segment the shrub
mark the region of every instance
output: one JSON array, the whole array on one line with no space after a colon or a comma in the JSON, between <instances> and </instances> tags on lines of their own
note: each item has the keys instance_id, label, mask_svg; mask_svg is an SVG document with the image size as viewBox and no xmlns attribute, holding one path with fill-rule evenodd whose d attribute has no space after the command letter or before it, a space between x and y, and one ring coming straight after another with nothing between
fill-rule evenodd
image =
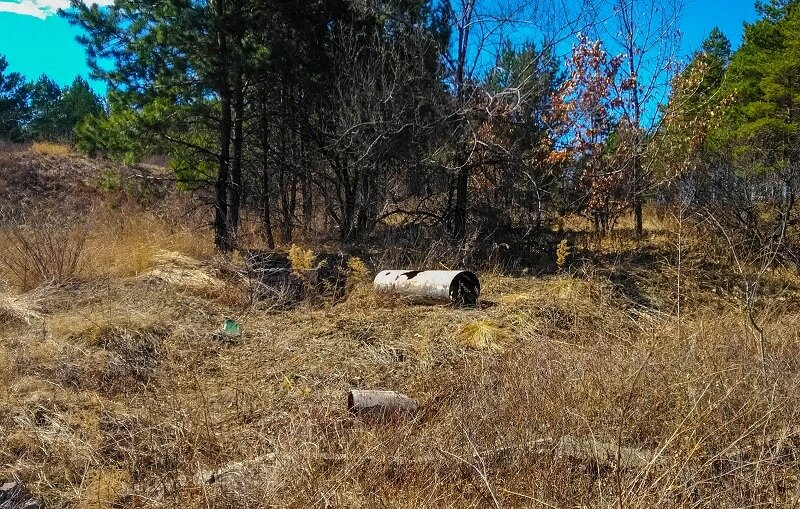
<instances>
[{"instance_id":1,"label":"shrub","mask_svg":"<svg viewBox=\"0 0 800 509\"><path fill-rule=\"evenodd\" d=\"M299 246L292 244L289 250L288 255L293 270L299 272L311 270L314 264L314 254L311 249L306 250Z\"/></svg>"},{"instance_id":2,"label":"shrub","mask_svg":"<svg viewBox=\"0 0 800 509\"><path fill-rule=\"evenodd\" d=\"M12 283L26 290L45 284L58 284L68 282L77 278L83 269L85 261L83 254L88 232L86 225L79 222L75 224L46 215L41 217L37 217L12 225L0 234L0 239L5 247L0 253L0 269L4 269Z\"/></svg>"},{"instance_id":3,"label":"shrub","mask_svg":"<svg viewBox=\"0 0 800 509\"><path fill-rule=\"evenodd\" d=\"M570 248L568 240L565 238L558 244L556 261L557 265L560 270L564 268L569 257L570 253Z\"/></svg>"}]
</instances>

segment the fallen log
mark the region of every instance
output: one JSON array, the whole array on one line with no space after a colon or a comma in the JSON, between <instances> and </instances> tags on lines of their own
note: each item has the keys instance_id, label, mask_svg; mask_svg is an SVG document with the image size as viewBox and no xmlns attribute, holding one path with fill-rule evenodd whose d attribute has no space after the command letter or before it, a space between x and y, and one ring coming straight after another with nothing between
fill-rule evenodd
<instances>
[{"instance_id":1,"label":"fallen log","mask_svg":"<svg viewBox=\"0 0 800 509\"><path fill-rule=\"evenodd\" d=\"M631 447L622 446L618 444L602 442L592 438L581 438L565 435L556 444L554 450L557 457L568 458L575 461L592 463L599 466L608 467L621 470L634 470L646 468L653 463L661 461L654 451Z\"/></svg>"},{"instance_id":2,"label":"fallen log","mask_svg":"<svg viewBox=\"0 0 800 509\"><path fill-rule=\"evenodd\" d=\"M469 271L432 271L386 270L378 273L375 278L373 284L376 292L386 294L407 297L413 300L423 302L449 302L457 306L470 307L476 306L480 293L480 283L477 275Z\"/></svg>"},{"instance_id":3,"label":"fallen log","mask_svg":"<svg viewBox=\"0 0 800 509\"><path fill-rule=\"evenodd\" d=\"M652 467L667 467L666 458L658 455L655 451L602 442L595 439L566 435L558 439L544 437L521 443L480 450L453 452L439 448L433 449L426 454L402 458L394 456L324 453L313 453L308 459L331 465L340 465L348 463L383 463L390 462L400 467L412 467L417 466L442 468L462 464L515 462L524 457L545 457L565 459L596 468L600 467L606 470L639 471ZM199 484L235 482L237 478L250 478L264 474L265 469L275 467L278 461L277 453L272 453L247 460L235 461L213 469L201 470L192 481ZM404 396L392 391L355 391L359 393L385 392L395 396Z\"/></svg>"},{"instance_id":4,"label":"fallen log","mask_svg":"<svg viewBox=\"0 0 800 509\"><path fill-rule=\"evenodd\" d=\"M366 390L361 390L351 389L348 394L347 403L348 411L356 415L398 413L413 413L417 411L419 407L418 401L405 395L392 391Z\"/></svg>"}]
</instances>

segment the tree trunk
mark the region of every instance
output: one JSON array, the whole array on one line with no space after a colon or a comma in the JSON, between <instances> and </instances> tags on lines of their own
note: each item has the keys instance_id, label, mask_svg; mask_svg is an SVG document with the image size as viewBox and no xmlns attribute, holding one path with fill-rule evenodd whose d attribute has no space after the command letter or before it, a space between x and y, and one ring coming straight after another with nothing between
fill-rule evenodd
<instances>
[{"instance_id":1,"label":"tree trunk","mask_svg":"<svg viewBox=\"0 0 800 509\"><path fill-rule=\"evenodd\" d=\"M215 11L217 18L217 33L218 81L217 86L220 99L221 116L219 126L219 142L218 169L215 187L215 202L214 239L217 249L223 252L231 252L228 218L228 189L231 131L231 101L227 70L227 58L228 54L227 39L224 28L225 0L216 0Z\"/></svg>"},{"instance_id":2,"label":"tree trunk","mask_svg":"<svg viewBox=\"0 0 800 509\"><path fill-rule=\"evenodd\" d=\"M460 243L464 242L466 236L468 197L469 168L464 164L459 170L456 185L456 200L453 217L453 233L454 239Z\"/></svg>"},{"instance_id":3,"label":"tree trunk","mask_svg":"<svg viewBox=\"0 0 800 509\"><path fill-rule=\"evenodd\" d=\"M236 243L236 236L238 228L242 191L243 130L244 102L243 79L242 74L241 63L237 59L234 64L233 103L233 138L232 142L233 154L231 170L231 185L228 190L229 194L228 217L228 227L229 245L232 250Z\"/></svg>"},{"instance_id":4,"label":"tree trunk","mask_svg":"<svg viewBox=\"0 0 800 509\"><path fill-rule=\"evenodd\" d=\"M215 203L214 236L215 246L222 252L228 252L233 248L229 245L228 220L228 189L229 167L230 133L230 115L229 100L222 98L221 105L223 112L220 124L220 150L218 158L218 169L215 187Z\"/></svg>"},{"instance_id":5,"label":"tree trunk","mask_svg":"<svg viewBox=\"0 0 800 509\"><path fill-rule=\"evenodd\" d=\"M290 112L287 108L286 89L286 78L284 77L281 82L280 94L281 114L282 118L281 122L282 128L280 134L280 152L282 161L279 165L279 172L281 204L281 230L283 241L288 244L293 242L293 223L296 180L293 170L287 162L291 160L289 149L290 140L288 140L287 134L290 116Z\"/></svg>"},{"instance_id":6,"label":"tree trunk","mask_svg":"<svg viewBox=\"0 0 800 509\"><path fill-rule=\"evenodd\" d=\"M634 208L635 233L637 237L641 237L643 234L643 217L642 202L638 195L635 199Z\"/></svg>"},{"instance_id":7,"label":"tree trunk","mask_svg":"<svg viewBox=\"0 0 800 509\"><path fill-rule=\"evenodd\" d=\"M342 207L340 221L340 240L345 243L353 241L354 232L356 201L356 194L355 187L351 181L349 171L342 169L343 181L342 186L343 194Z\"/></svg>"},{"instance_id":8,"label":"tree trunk","mask_svg":"<svg viewBox=\"0 0 800 509\"><path fill-rule=\"evenodd\" d=\"M269 157L269 127L266 91L262 99L261 118L261 131L262 137L261 141L262 149L262 214L265 239L269 249L275 249L275 243L272 224L270 205L270 192Z\"/></svg>"},{"instance_id":9,"label":"tree trunk","mask_svg":"<svg viewBox=\"0 0 800 509\"><path fill-rule=\"evenodd\" d=\"M468 50L470 46L470 37L476 0L466 0L462 2L458 25L458 47L455 73L456 103L462 115L466 112L467 100L465 92L465 78ZM456 154L456 160L460 162L456 182L456 200L453 214L452 233L454 240L460 244L464 242L466 235L466 224L467 224L469 168L466 163L466 150L463 142L457 145L458 154ZM461 121L462 127L466 122L466 116ZM464 137L465 132L459 132Z\"/></svg>"},{"instance_id":10,"label":"tree trunk","mask_svg":"<svg viewBox=\"0 0 800 509\"><path fill-rule=\"evenodd\" d=\"M303 155L301 159L304 163L304 169L302 173L301 184L302 206L302 212L304 222L307 228L312 225L313 218L313 198L312 179L311 164L308 160L307 152L301 148Z\"/></svg>"},{"instance_id":11,"label":"tree trunk","mask_svg":"<svg viewBox=\"0 0 800 509\"><path fill-rule=\"evenodd\" d=\"M644 177L641 165L640 151L644 140L641 131L642 114L641 111L641 98L639 94L639 85L636 81L632 90L633 113L634 145L632 180L633 190L634 226L636 238L643 236L643 224L642 197L644 186L642 181ZM629 37L628 54L629 77L634 77L638 75L636 64L636 48L632 35L635 29L633 25L633 16L632 14L628 25L627 25Z\"/></svg>"}]
</instances>

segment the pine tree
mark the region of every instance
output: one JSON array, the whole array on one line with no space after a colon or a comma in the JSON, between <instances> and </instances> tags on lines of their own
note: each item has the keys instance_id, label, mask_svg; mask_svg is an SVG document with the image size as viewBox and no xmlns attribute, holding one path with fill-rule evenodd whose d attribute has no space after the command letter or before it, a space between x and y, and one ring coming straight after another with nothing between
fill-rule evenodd
<instances>
[{"instance_id":1,"label":"pine tree","mask_svg":"<svg viewBox=\"0 0 800 509\"><path fill-rule=\"evenodd\" d=\"M103 104L98 95L93 92L88 82L80 77L76 77L70 86L62 88L46 75L42 75L39 79L30 86L30 106L32 118L26 129L26 136L35 140L43 140L59 142L72 142L74 138L74 131L77 125L90 115L99 115L103 113Z\"/></svg>"},{"instance_id":2,"label":"pine tree","mask_svg":"<svg viewBox=\"0 0 800 509\"><path fill-rule=\"evenodd\" d=\"M60 86L46 75L41 75L30 87L30 104L32 112L32 118L26 130L26 135L35 140L50 140L54 141L58 138L57 133L59 132L58 105L62 91Z\"/></svg>"},{"instance_id":3,"label":"pine tree","mask_svg":"<svg viewBox=\"0 0 800 509\"><path fill-rule=\"evenodd\" d=\"M800 9L786 7L785 15L777 20L767 17L746 27L743 45L732 58L725 90L735 95L736 101L726 116L726 122L715 135L721 142L729 144L741 172L768 175L787 186L786 191L793 192L797 184L800 166Z\"/></svg>"},{"instance_id":4,"label":"pine tree","mask_svg":"<svg viewBox=\"0 0 800 509\"><path fill-rule=\"evenodd\" d=\"M0 54L0 139L12 141L22 141L24 137L24 129L30 114L28 103L29 88L24 79L19 73L6 73L8 65L6 58Z\"/></svg>"},{"instance_id":5,"label":"pine tree","mask_svg":"<svg viewBox=\"0 0 800 509\"><path fill-rule=\"evenodd\" d=\"M215 192L215 244L222 252L234 249L242 189L242 144L244 68L247 29L259 26L250 16L260 2L249 4L244 0L153 2L142 0L122 0L103 8L73 0L72 9L64 14L71 22L80 26L88 34L78 39L86 46L93 75L106 80L117 101L133 112L142 130L182 151L184 155L189 151L200 176L211 161L217 168L213 177ZM205 132L215 132L213 137L204 136ZM103 66L110 61L111 67Z\"/></svg>"},{"instance_id":6,"label":"pine tree","mask_svg":"<svg viewBox=\"0 0 800 509\"><path fill-rule=\"evenodd\" d=\"M725 108L723 119L709 134L707 160L721 162L715 167L710 167L711 192L702 197L729 235L738 234L745 249L741 256L762 256L768 251L773 259L781 257L786 237L795 225L794 210L800 186L800 8L796 2L773 2L761 8L763 18L746 26L743 43L731 58L727 74L719 91L721 98L732 97L731 105Z\"/></svg>"}]
</instances>

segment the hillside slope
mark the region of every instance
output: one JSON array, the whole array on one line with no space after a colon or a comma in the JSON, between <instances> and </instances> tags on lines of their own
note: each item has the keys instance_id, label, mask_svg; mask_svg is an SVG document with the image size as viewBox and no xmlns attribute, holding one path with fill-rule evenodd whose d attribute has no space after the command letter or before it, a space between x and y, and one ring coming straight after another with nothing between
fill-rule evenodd
<instances>
[{"instance_id":1,"label":"hillside slope","mask_svg":"<svg viewBox=\"0 0 800 509\"><path fill-rule=\"evenodd\" d=\"M23 146L12 149L0 150L0 200L3 210L14 212L25 210L45 210L50 209L79 212L98 206L105 200L113 199L117 192L126 192L136 199L163 200L174 188L164 169L150 165L125 166L108 161L93 160L74 154L54 154L40 153Z\"/></svg>"}]
</instances>

